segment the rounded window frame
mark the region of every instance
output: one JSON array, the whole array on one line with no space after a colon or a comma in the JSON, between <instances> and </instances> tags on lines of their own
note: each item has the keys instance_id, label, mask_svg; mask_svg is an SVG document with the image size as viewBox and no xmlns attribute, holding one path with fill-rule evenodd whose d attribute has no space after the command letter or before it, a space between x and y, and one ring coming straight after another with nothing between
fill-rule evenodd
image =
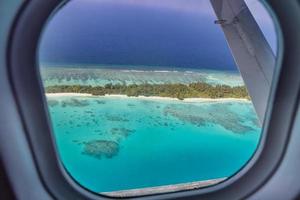
<instances>
[{"instance_id":1,"label":"rounded window frame","mask_svg":"<svg viewBox=\"0 0 300 200\"><path fill-rule=\"evenodd\" d=\"M43 32L43 28L51 15L55 14L57 10L67 2L59 0L32 0L24 3L16 19L12 30L7 53L9 77L23 122L27 137L29 141L41 181L51 194L58 199L64 198L69 199L101 199L109 197L91 192L78 184L69 176L58 157L55 141L52 132L44 90L40 77L39 68L37 65L37 53L40 36ZM268 6L272 6L273 10L278 17L284 17L274 20L278 28L281 24L281 32L276 32L279 40L275 75L270 96L260 144L255 154L246 166L232 177L221 183L201 189L184 191L162 194L151 195L137 198L164 198L162 199L175 198L216 199L222 197L223 199L244 198L254 192L257 188L265 183L275 171L283 156L289 138L291 123L288 119L292 119L295 113L294 109L299 99L300 84L296 80L290 81L291 74L295 76L299 70L295 69L293 65L289 65L285 68L284 73L280 73L282 63L290 63L289 57L285 58L288 54L298 53L293 48L293 37L288 36L289 26L284 24L285 20L284 18L285 14L282 10L282 6L292 8L294 3L286 2L270 2ZM280 110L285 110L287 117L279 116ZM289 101L290 105L287 111L283 101ZM290 89L286 92L286 88Z\"/></svg>"}]
</instances>

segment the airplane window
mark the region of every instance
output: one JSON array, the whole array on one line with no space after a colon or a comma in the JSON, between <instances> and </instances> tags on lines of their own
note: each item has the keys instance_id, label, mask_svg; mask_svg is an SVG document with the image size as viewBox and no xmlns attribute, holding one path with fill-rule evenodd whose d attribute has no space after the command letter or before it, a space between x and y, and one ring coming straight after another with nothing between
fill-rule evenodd
<instances>
[{"instance_id":1,"label":"airplane window","mask_svg":"<svg viewBox=\"0 0 300 200\"><path fill-rule=\"evenodd\" d=\"M275 65L276 45L276 35L272 19L263 4L256 0L217 1L179 0L125 0L121 1L105 0L74 0L66 3L48 21L41 36L38 54L40 71L60 159L71 177L84 187L94 192L114 196L129 196L201 188L219 183L229 178L241 170L254 154L259 144L269 90Z\"/></svg>"}]
</instances>

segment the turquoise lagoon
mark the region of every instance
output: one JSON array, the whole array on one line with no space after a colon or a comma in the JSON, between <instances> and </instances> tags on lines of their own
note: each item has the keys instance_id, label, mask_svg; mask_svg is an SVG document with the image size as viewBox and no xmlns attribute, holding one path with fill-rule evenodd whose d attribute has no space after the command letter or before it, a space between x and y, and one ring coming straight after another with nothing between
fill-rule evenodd
<instances>
[{"instance_id":1,"label":"turquoise lagoon","mask_svg":"<svg viewBox=\"0 0 300 200\"><path fill-rule=\"evenodd\" d=\"M223 84L233 86L239 86L244 85L242 78L238 72L234 71L223 71L199 69L160 67L153 68L153 70L145 69L141 66L136 67L130 66L111 66L95 67L89 66L89 68L77 66L70 67L41 67L41 73L45 86L60 85L90 85L95 86L99 85L102 86L106 84L139 84L146 83L153 84L178 83L187 84L197 82L204 82L215 85L218 84Z\"/></svg>"},{"instance_id":2,"label":"turquoise lagoon","mask_svg":"<svg viewBox=\"0 0 300 200\"><path fill-rule=\"evenodd\" d=\"M259 142L261 129L251 102L243 101L219 101L188 102L176 100L160 100L135 98L105 97L80 97L79 96L48 96L48 103L55 136L60 156L66 169L79 184L95 192L103 192L148 187L197 181L227 177L231 176L244 166L254 153Z\"/></svg>"}]
</instances>

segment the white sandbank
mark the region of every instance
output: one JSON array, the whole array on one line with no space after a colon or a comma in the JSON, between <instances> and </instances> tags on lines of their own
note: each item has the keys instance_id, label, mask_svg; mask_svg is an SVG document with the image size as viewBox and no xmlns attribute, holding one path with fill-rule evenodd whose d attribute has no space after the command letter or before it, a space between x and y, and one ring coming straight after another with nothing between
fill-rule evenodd
<instances>
[{"instance_id":1,"label":"white sandbank","mask_svg":"<svg viewBox=\"0 0 300 200\"><path fill-rule=\"evenodd\" d=\"M216 99L210 98L185 98L184 100L180 100L176 98L166 97L150 96L146 96L130 97L126 95L111 94L111 95L106 94L105 96L96 96L91 94L85 93L46 93L46 96L49 97L73 97L106 97L125 98L131 98L149 100L164 100L173 101L192 102L228 102L237 101L246 102L250 102L250 100L242 98L214 98Z\"/></svg>"}]
</instances>

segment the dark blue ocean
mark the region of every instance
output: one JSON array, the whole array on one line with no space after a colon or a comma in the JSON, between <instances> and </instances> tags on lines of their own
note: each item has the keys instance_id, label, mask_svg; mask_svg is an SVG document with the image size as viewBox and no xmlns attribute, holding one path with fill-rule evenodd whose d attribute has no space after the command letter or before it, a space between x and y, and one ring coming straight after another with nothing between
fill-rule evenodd
<instances>
[{"instance_id":1,"label":"dark blue ocean","mask_svg":"<svg viewBox=\"0 0 300 200\"><path fill-rule=\"evenodd\" d=\"M92 0L83 1L79 0L74 0L66 5L52 17L46 27L42 36L39 53L40 55L40 63L50 66L53 65L61 65L65 66L80 65L84 66L91 65L95 66L100 65L123 65L142 66L151 69L162 66L185 68L203 69L224 70L236 71L236 67L225 39L220 27L214 23L215 17L208 1L205 4L207 11L195 12L188 7L199 6L198 4L193 5L196 1L186 1L187 9L174 9L178 2L184 2L180 0L169 1L171 2L170 6L142 6L136 3L125 3L130 1L114 1L100 0L96 1Z\"/></svg>"}]
</instances>

